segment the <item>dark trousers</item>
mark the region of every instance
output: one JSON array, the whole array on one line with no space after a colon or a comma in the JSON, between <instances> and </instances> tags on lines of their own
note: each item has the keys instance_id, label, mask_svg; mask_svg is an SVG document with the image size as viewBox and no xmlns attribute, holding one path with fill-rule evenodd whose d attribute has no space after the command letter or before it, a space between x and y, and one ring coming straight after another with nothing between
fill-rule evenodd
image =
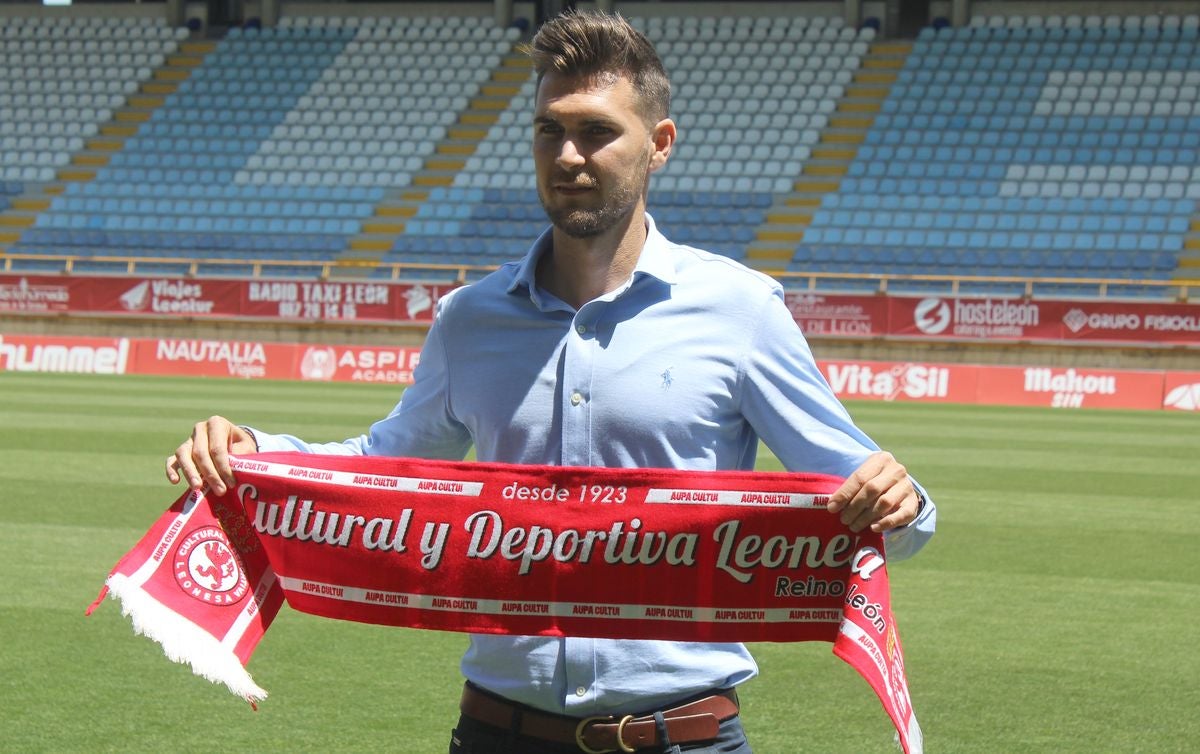
<instances>
[{"instance_id":1,"label":"dark trousers","mask_svg":"<svg viewBox=\"0 0 1200 754\"><path fill-rule=\"evenodd\" d=\"M581 750L573 745L549 742L518 735L511 731L487 725L463 716L452 733L448 754L580 754ZM680 745L671 743L660 719L659 736L665 744L655 749L638 749L639 754L677 754L684 751L693 754L752 754L739 717L734 717L722 723L716 740Z\"/></svg>"}]
</instances>

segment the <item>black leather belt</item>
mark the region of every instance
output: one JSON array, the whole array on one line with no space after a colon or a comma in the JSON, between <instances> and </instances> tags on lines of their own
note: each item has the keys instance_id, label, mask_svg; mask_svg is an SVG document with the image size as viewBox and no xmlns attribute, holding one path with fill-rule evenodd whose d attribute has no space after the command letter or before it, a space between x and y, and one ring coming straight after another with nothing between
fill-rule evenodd
<instances>
[{"instance_id":1,"label":"black leather belt","mask_svg":"<svg viewBox=\"0 0 1200 754\"><path fill-rule=\"evenodd\" d=\"M654 714L576 718L547 713L514 703L466 684L459 707L464 716L497 728L511 730L519 715L519 735L552 742L576 746L586 754L600 754L606 752L633 752L660 744ZM736 691L726 690L673 708L662 711L671 743L691 743L716 739L720 723L739 715Z\"/></svg>"}]
</instances>

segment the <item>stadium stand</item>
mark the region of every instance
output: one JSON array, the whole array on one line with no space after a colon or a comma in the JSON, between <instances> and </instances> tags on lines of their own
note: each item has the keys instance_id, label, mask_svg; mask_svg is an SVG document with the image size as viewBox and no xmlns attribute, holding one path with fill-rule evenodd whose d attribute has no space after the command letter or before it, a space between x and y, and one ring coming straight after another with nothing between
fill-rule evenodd
<instances>
[{"instance_id":1,"label":"stadium stand","mask_svg":"<svg viewBox=\"0 0 1200 754\"><path fill-rule=\"evenodd\" d=\"M657 44L675 84L673 112L683 136L667 169L655 177L650 208L665 233L771 271L829 274L816 287L877 287L876 281L851 274L1170 279L1194 241L1200 186L1200 63L1197 16L1018 16L975 18L967 28L926 28L910 46L876 42L874 28L849 29L840 18L663 15L632 19ZM0 252L34 256L76 255L76 271L124 271L132 258L141 272L195 272L193 259L206 259L203 274L244 273L247 260L272 263L254 274L314 274L308 263L351 265L358 275L377 263L493 265L519 256L546 223L537 202L528 143L534 84L526 60L513 53L520 31L496 28L486 16L285 16L277 28L234 28L219 42L187 43L188 31L154 19L67 17L0 20L1 221L18 205L36 216L0 227ZM963 291L1020 293L1021 282L964 282ZM26 195L54 183L63 187L43 206ZM1059 284L1057 293L1093 293L1095 286ZM897 281L890 288L919 290L946 285ZM9 268L40 269L37 260L9 261ZM1171 293L1132 286L1126 293Z\"/></svg>"},{"instance_id":2,"label":"stadium stand","mask_svg":"<svg viewBox=\"0 0 1200 754\"><path fill-rule=\"evenodd\" d=\"M43 18L8 17L0 27L0 47L3 63L0 67L0 178L17 187L12 203L30 187L58 180L61 171L71 165L73 157L128 101L178 47L187 30L168 27L162 19L145 17L105 17L71 16ZM41 246L15 244L11 251L39 250ZM26 233L37 240L40 227Z\"/></svg>"},{"instance_id":3,"label":"stadium stand","mask_svg":"<svg viewBox=\"0 0 1200 754\"><path fill-rule=\"evenodd\" d=\"M864 268L903 274L935 269L946 274L1167 280L1176 269L1200 194L1200 61L1196 16L1132 17L980 17L964 28L925 29L919 36L838 192L825 196L791 262L791 269L851 270ZM965 286L982 292L1021 292L1022 285L985 282ZM1062 294L1096 290L1066 283L1052 289ZM1136 285L1125 292L1144 294L1152 292Z\"/></svg>"},{"instance_id":4,"label":"stadium stand","mask_svg":"<svg viewBox=\"0 0 1200 754\"><path fill-rule=\"evenodd\" d=\"M151 256L209 257L283 254L310 260L335 259L378 202L409 187L453 122L512 45L513 30L488 29L476 19L361 19L296 17L273 30L236 29L202 60L88 183L71 184L13 250ZM695 152L677 170L657 178L654 211L669 234L741 258L776 195L790 190L874 33L844 28L840 19L780 17L754 19L657 17L637 20L660 46L677 82L676 110ZM521 86L447 185L422 202L382 260L493 264L519 255L544 224L533 190L526 117L532 106L533 82L526 69ZM751 103L768 98L778 102L776 113L750 127ZM470 37L471 55L459 49L462 37ZM422 71L414 81L401 71Z\"/></svg>"},{"instance_id":5,"label":"stadium stand","mask_svg":"<svg viewBox=\"0 0 1200 754\"><path fill-rule=\"evenodd\" d=\"M340 254L388 192L407 187L478 85L511 45L512 33L482 25L477 18L421 19L363 19L364 23L296 18L276 29L235 29L201 60L97 172L92 181L71 184L21 239L17 251L68 249L74 253L252 259L332 260ZM298 270L280 264L269 271L292 275Z\"/></svg>"},{"instance_id":6,"label":"stadium stand","mask_svg":"<svg viewBox=\"0 0 1200 754\"><path fill-rule=\"evenodd\" d=\"M56 168L68 164L71 153L81 150L85 138L97 134L98 128L152 72L176 46L179 33L158 19L85 18L40 19L16 17L0 26L0 181L44 182L56 179Z\"/></svg>"},{"instance_id":7,"label":"stadium stand","mask_svg":"<svg viewBox=\"0 0 1200 754\"><path fill-rule=\"evenodd\" d=\"M867 46L873 32L845 28L841 19L786 17L667 17L632 18L656 45L674 82L673 113L686 137L669 169L655 179L650 208L664 232L681 243L693 243L736 258L743 258L776 195L789 192ZM529 77L446 190L433 195L383 261L438 258L438 250L471 264L494 264L519 256L546 224L537 204L532 159L529 153L529 115L532 111L536 83ZM753 115L762 101L772 101L775 110L766 119Z\"/></svg>"}]
</instances>

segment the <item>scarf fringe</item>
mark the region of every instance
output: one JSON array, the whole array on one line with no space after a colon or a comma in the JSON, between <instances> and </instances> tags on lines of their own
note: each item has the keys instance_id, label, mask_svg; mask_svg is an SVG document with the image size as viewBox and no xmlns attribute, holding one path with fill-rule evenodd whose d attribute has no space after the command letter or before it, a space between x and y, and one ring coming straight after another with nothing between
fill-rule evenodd
<instances>
[{"instance_id":1,"label":"scarf fringe","mask_svg":"<svg viewBox=\"0 0 1200 754\"><path fill-rule=\"evenodd\" d=\"M235 695L246 700L254 707L268 696L267 692L257 685L232 651L225 647L210 634L177 613L167 608L123 575L114 573L108 578L106 585L111 595L120 602L123 615L130 618L135 632L151 639L159 644L167 658L177 663L189 665L195 674L215 683L222 683Z\"/></svg>"}]
</instances>

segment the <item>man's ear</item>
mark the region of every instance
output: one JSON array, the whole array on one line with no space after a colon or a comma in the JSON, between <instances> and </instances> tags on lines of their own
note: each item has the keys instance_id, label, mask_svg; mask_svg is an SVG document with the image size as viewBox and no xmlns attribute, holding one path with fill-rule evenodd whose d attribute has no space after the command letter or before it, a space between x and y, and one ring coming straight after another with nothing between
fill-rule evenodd
<instances>
[{"instance_id":1,"label":"man's ear","mask_svg":"<svg viewBox=\"0 0 1200 754\"><path fill-rule=\"evenodd\" d=\"M660 121L653 128L651 136L653 140L654 148L650 161L650 171L654 172L662 168L670 157L677 135L676 126L672 119L667 118Z\"/></svg>"}]
</instances>

